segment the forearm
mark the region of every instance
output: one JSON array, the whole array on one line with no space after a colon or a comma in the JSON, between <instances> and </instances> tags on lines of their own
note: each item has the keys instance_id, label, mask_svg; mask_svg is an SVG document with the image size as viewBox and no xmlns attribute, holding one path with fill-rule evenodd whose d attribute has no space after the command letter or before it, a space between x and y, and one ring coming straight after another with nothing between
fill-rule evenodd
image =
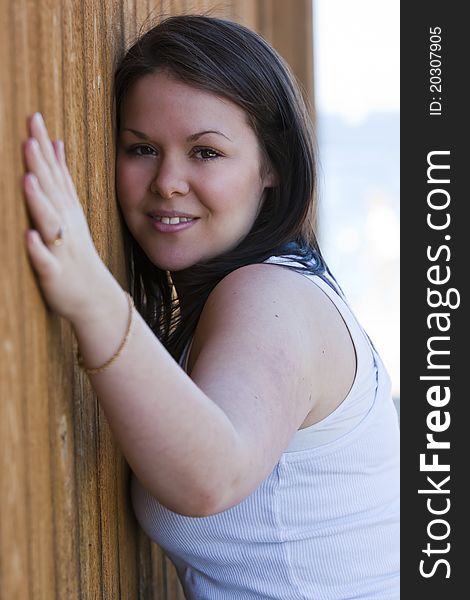
<instances>
[{"instance_id":1,"label":"forearm","mask_svg":"<svg viewBox=\"0 0 470 600\"><path fill-rule=\"evenodd\" d=\"M221 491L229 491L241 462L237 459L238 437L227 415L198 388L165 349L135 310L129 338L119 357L103 372L89 376L114 434L131 467L139 479L158 500L173 510L187 514L210 513L218 503ZM72 322L84 364L92 368L103 364L118 348L126 330L129 310L126 296L112 276L95 288L96 294L92 307Z\"/></svg>"}]
</instances>

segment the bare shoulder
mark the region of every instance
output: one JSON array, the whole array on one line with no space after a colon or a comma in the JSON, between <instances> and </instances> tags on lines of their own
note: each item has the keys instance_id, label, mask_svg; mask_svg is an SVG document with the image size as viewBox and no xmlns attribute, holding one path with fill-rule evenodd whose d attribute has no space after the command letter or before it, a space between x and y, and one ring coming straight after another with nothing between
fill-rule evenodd
<instances>
[{"instance_id":1,"label":"bare shoulder","mask_svg":"<svg viewBox=\"0 0 470 600\"><path fill-rule=\"evenodd\" d=\"M264 263L244 266L227 275L212 291L203 310L195 335L189 363L190 376L210 395L232 410L233 397L237 397L236 410L240 407L239 398L256 396L271 405L284 405L283 411L292 410L291 428L298 429L309 415L320 418L342 400L350 385L354 368L354 352L347 328L334 305L324 292L308 278L286 267ZM344 377L341 376L344 363Z\"/></svg>"},{"instance_id":2,"label":"bare shoulder","mask_svg":"<svg viewBox=\"0 0 470 600\"><path fill-rule=\"evenodd\" d=\"M228 274L214 289L209 297L204 310L210 318L216 318L219 310L223 311L226 316L227 311L243 311L244 317L248 319L257 320L262 317L268 319L281 318L276 309L283 311L282 317L291 322L302 319L302 308L310 309L315 298L321 303L324 299L324 295L317 286L312 286L312 282L291 269L275 264L260 263L244 266ZM245 312L251 308L257 312Z\"/></svg>"},{"instance_id":3,"label":"bare shoulder","mask_svg":"<svg viewBox=\"0 0 470 600\"><path fill-rule=\"evenodd\" d=\"M264 339L268 339L278 331L288 329L294 338L305 335L310 339L321 336L324 319L338 321L342 321L332 302L319 286L313 284L310 279L291 269L277 264L262 263L244 266L230 273L214 288L207 301L202 314L197 333L201 340L206 330L226 329L236 324L237 329L246 329L261 334ZM297 345L289 349L293 354L305 352L305 348ZM270 325L269 329L265 329L265 325Z\"/></svg>"},{"instance_id":4,"label":"bare shoulder","mask_svg":"<svg viewBox=\"0 0 470 600\"><path fill-rule=\"evenodd\" d=\"M276 265L262 263L244 266L228 274L212 291L206 303L197 329L193 346L193 358L197 357L198 351L211 338L218 338L231 346L234 353L237 340L251 340L253 344L253 351L261 361L262 356L268 354L272 363L273 354L277 355L276 363L282 360L284 365L297 362L306 351L302 341L303 336L310 333L309 321L316 304L324 302L324 296L320 290L304 277L288 268Z\"/></svg>"}]
</instances>

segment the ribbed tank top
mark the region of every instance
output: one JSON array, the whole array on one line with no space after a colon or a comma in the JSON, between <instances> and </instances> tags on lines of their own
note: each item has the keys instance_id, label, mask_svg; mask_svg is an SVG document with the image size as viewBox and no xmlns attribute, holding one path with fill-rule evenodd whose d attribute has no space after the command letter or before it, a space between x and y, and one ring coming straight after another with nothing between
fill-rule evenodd
<instances>
[{"instance_id":1,"label":"ribbed tank top","mask_svg":"<svg viewBox=\"0 0 470 600\"><path fill-rule=\"evenodd\" d=\"M306 274L335 304L349 330L356 352L356 374L350 391L339 407L323 420L296 432L288 447L263 483L241 503L216 515L200 518L183 516L166 509L143 488L134 476L132 484L132 497L135 513L142 527L152 540L159 544L174 563L188 600L344 600L348 599L399 600L399 440L398 417L392 401L390 379L379 356L342 297L326 277ZM292 260L272 256L266 263L297 264Z\"/></svg>"}]
</instances>

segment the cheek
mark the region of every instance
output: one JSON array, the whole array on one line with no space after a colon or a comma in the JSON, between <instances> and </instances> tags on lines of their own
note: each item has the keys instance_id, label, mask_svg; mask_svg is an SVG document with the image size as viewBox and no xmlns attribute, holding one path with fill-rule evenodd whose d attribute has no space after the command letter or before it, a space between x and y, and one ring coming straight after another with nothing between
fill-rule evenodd
<instances>
[{"instance_id":1,"label":"cheek","mask_svg":"<svg viewBox=\"0 0 470 600\"><path fill-rule=\"evenodd\" d=\"M132 167L123 161L117 161L116 166L116 191L118 202L124 210L127 206L132 206L134 198L139 192L139 178Z\"/></svg>"},{"instance_id":2,"label":"cheek","mask_svg":"<svg viewBox=\"0 0 470 600\"><path fill-rule=\"evenodd\" d=\"M262 182L257 168L243 168L245 169L238 168L224 173L221 177L212 176L207 177L201 182L200 197L205 197L205 202L208 208L214 213L239 213L240 217L244 215L249 218L258 211L263 190Z\"/></svg>"},{"instance_id":3,"label":"cheek","mask_svg":"<svg viewBox=\"0 0 470 600\"><path fill-rule=\"evenodd\" d=\"M116 191L118 198L119 202L121 202L121 198L125 192L126 186L126 170L122 160L118 158L116 162L116 174L115 178L116 186Z\"/></svg>"}]
</instances>

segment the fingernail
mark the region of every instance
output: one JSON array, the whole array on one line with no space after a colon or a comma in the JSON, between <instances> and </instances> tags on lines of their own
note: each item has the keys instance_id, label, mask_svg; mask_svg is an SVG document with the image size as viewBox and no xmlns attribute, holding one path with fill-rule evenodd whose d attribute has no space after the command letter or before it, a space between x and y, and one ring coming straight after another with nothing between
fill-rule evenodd
<instances>
[{"instance_id":1,"label":"fingernail","mask_svg":"<svg viewBox=\"0 0 470 600\"><path fill-rule=\"evenodd\" d=\"M43 122L43 118L41 113L40 112L36 112L35 114L34 112L33 119L36 120L39 124L39 122Z\"/></svg>"}]
</instances>

